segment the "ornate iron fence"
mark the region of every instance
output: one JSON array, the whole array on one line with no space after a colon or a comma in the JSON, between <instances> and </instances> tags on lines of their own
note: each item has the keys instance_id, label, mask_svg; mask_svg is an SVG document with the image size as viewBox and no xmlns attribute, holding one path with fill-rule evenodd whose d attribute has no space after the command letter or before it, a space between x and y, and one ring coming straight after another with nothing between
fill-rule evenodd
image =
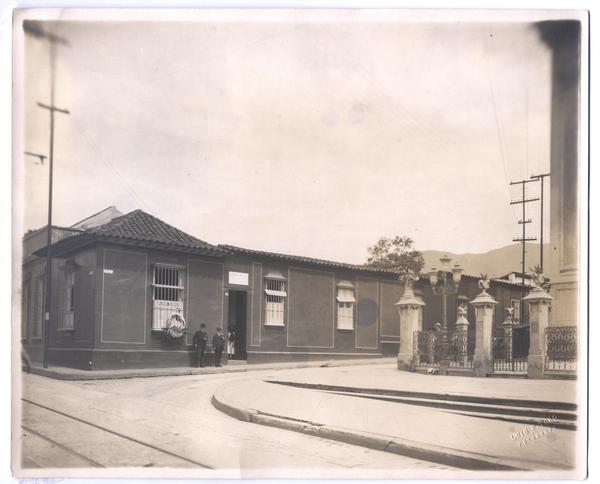
<instances>
[{"instance_id":1,"label":"ornate iron fence","mask_svg":"<svg viewBox=\"0 0 600 484\"><path fill-rule=\"evenodd\" d=\"M422 331L415 331L413 335L413 345L414 365L420 367L438 367L441 359L441 349L439 333L432 331L420 332Z\"/></svg>"},{"instance_id":2,"label":"ornate iron fence","mask_svg":"<svg viewBox=\"0 0 600 484\"><path fill-rule=\"evenodd\" d=\"M492 344L493 366L494 372L502 372L523 373L527 373L527 361L529 350L529 326L518 326L508 325L503 328L503 333L493 337Z\"/></svg>"},{"instance_id":3,"label":"ornate iron fence","mask_svg":"<svg viewBox=\"0 0 600 484\"><path fill-rule=\"evenodd\" d=\"M453 332L450 337L449 344L449 367L468 368L473 368L473 358L475 347L475 332L462 331L458 330Z\"/></svg>"},{"instance_id":4,"label":"ornate iron fence","mask_svg":"<svg viewBox=\"0 0 600 484\"><path fill-rule=\"evenodd\" d=\"M567 327L547 327L545 331L546 356L544 362L545 370L563 372L577 372L577 327L571 326Z\"/></svg>"}]
</instances>

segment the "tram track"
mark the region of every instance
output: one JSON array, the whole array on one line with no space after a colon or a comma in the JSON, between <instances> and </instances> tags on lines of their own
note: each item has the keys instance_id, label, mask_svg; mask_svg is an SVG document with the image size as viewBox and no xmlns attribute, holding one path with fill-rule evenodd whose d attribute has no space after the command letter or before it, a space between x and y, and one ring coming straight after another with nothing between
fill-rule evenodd
<instances>
[{"instance_id":1,"label":"tram track","mask_svg":"<svg viewBox=\"0 0 600 484\"><path fill-rule=\"evenodd\" d=\"M105 466L95 460L88 457L78 452L73 449L68 447L53 439L25 425L21 425L21 428L25 431L36 436L70 454L77 458L82 460L87 463L91 466L101 468Z\"/></svg>"},{"instance_id":2,"label":"tram track","mask_svg":"<svg viewBox=\"0 0 600 484\"><path fill-rule=\"evenodd\" d=\"M173 459L186 463L186 467L194 466L212 470L215 468L197 460L186 457L170 451L169 450L109 428L71 414L52 408L24 397L20 399L25 403L47 412L54 414L105 433L130 443L139 445L158 453L168 456ZM70 453L95 467L106 467L101 463L54 439L36 430L30 425L26 426L22 424L21 426L24 430L33 434Z\"/></svg>"}]
</instances>

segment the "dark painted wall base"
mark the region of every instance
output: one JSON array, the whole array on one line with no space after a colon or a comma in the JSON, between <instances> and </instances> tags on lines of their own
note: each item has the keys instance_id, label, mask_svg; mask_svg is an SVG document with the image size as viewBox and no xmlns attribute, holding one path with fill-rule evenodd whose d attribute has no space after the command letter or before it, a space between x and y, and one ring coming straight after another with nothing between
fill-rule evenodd
<instances>
[{"instance_id":1,"label":"dark painted wall base","mask_svg":"<svg viewBox=\"0 0 600 484\"><path fill-rule=\"evenodd\" d=\"M49 360L50 364L80 369L93 370L158 368L181 367L195 367L197 363L196 351L130 351L108 350L85 350L73 349L67 350L49 349ZM204 362L206 366L214 366L214 353L205 353ZM222 357L222 364L227 365L227 356Z\"/></svg>"},{"instance_id":2,"label":"dark painted wall base","mask_svg":"<svg viewBox=\"0 0 600 484\"><path fill-rule=\"evenodd\" d=\"M92 369L90 364L93 360L93 350L89 349L78 349L60 350L49 348L48 351L48 362L50 365L54 365L74 368L88 370Z\"/></svg>"},{"instance_id":3,"label":"dark painted wall base","mask_svg":"<svg viewBox=\"0 0 600 484\"><path fill-rule=\"evenodd\" d=\"M384 356L389 357L393 356L397 356L399 351L399 343L383 343L381 344L382 348L382 352Z\"/></svg>"},{"instance_id":4,"label":"dark painted wall base","mask_svg":"<svg viewBox=\"0 0 600 484\"><path fill-rule=\"evenodd\" d=\"M250 364L266 363L289 362L296 362L298 363L316 361L323 361L345 359L351 359L380 358L384 355L379 354L377 355L362 354L358 353L353 355L347 354L327 354L313 353L309 354L289 353L276 354L270 353L248 353L247 358L247 363Z\"/></svg>"}]
</instances>

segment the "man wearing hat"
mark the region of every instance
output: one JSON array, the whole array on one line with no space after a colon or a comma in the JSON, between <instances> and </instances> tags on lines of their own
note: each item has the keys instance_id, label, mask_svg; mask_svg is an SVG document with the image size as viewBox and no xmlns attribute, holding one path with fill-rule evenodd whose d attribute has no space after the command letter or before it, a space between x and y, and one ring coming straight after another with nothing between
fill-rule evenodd
<instances>
[{"instance_id":1,"label":"man wearing hat","mask_svg":"<svg viewBox=\"0 0 600 484\"><path fill-rule=\"evenodd\" d=\"M197 367L204 367L204 356L208 339L208 335L206 331L206 326L204 323L200 323L200 329L193 335L193 345L196 350L197 354Z\"/></svg>"},{"instance_id":2,"label":"man wearing hat","mask_svg":"<svg viewBox=\"0 0 600 484\"><path fill-rule=\"evenodd\" d=\"M215 360L215 367L221 367L221 358L222 354L225 344L225 339L222 332L222 327L217 327L217 333L213 336L212 341L213 346L214 350Z\"/></svg>"}]
</instances>

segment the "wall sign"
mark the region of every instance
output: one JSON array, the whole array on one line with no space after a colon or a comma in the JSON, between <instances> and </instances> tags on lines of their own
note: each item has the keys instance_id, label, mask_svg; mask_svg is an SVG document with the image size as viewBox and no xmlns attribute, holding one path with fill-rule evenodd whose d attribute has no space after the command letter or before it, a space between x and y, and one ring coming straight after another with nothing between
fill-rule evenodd
<instances>
[{"instance_id":1,"label":"wall sign","mask_svg":"<svg viewBox=\"0 0 600 484\"><path fill-rule=\"evenodd\" d=\"M238 272L229 271L228 274L228 280L229 284L248 286L248 273Z\"/></svg>"}]
</instances>

